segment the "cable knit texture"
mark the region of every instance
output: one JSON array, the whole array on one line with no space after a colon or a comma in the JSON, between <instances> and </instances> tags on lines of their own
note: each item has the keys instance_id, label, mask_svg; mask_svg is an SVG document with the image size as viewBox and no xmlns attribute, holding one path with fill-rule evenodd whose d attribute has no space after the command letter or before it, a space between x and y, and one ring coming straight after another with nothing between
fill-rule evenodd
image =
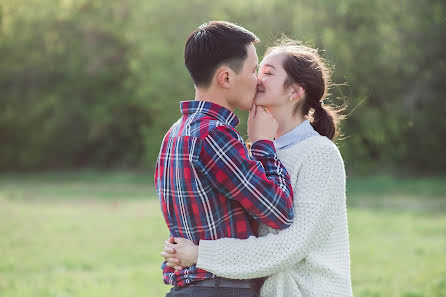
<instances>
[{"instance_id":1,"label":"cable knit texture","mask_svg":"<svg viewBox=\"0 0 446 297\"><path fill-rule=\"evenodd\" d=\"M278 151L278 156L290 174L294 191L294 205L295 217L291 226L282 231L274 230L263 224L259 227L260 238L252 236L245 240L230 238L200 241L197 267L201 268L222 277L237 279L244 279L268 276L261 290L261 296L297 296L301 297L312 296L334 296L339 297L352 296L348 231L345 192L345 173L343 161L337 148L328 138L321 136L313 136L289 148Z\"/></svg>"}]
</instances>

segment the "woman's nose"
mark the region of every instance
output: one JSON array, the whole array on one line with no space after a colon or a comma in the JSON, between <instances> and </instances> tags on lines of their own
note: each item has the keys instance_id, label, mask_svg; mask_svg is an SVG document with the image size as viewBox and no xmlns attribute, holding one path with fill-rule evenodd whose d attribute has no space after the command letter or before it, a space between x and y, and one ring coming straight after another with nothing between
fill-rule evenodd
<instances>
[{"instance_id":1,"label":"woman's nose","mask_svg":"<svg viewBox=\"0 0 446 297\"><path fill-rule=\"evenodd\" d=\"M262 80L261 76L257 75L257 83L259 86L262 82Z\"/></svg>"}]
</instances>

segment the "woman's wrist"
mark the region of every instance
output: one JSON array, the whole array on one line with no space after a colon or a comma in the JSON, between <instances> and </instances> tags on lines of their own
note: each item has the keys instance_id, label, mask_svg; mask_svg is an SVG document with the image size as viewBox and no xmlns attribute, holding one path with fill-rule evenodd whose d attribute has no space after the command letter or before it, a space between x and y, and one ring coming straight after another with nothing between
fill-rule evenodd
<instances>
[{"instance_id":1,"label":"woman's wrist","mask_svg":"<svg viewBox=\"0 0 446 297\"><path fill-rule=\"evenodd\" d=\"M215 260L216 251L213 247L212 242L214 240L200 240L198 247L197 258L196 264L198 268L204 269L204 267L206 267Z\"/></svg>"}]
</instances>

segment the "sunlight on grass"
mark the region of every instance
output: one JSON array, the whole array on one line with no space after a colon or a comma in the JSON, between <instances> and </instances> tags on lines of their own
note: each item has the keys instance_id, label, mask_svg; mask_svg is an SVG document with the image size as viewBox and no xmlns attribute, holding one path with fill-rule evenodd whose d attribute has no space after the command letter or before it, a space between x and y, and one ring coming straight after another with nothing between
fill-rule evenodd
<instances>
[{"instance_id":1,"label":"sunlight on grass","mask_svg":"<svg viewBox=\"0 0 446 297\"><path fill-rule=\"evenodd\" d=\"M65 202L61 203L10 201L2 199L0 203L0 232L3 238L0 242L0 253L2 257L0 264L0 296L161 296L168 288L161 283L160 267L161 261L159 253L164 239L169 235L162 219L157 201L143 202L133 201L113 202Z\"/></svg>"},{"instance_id":2,"label":"sunlight on grass","mask_svg":"<svg viewBox=\"0 0 446 297\"><path fill-rule=\"evenodd\" d=\"M29 296L38 297L57 296L61 297L82 296L88 297L105 296L163 296L170 289L161 280L161 264L160 249L168 234L153 187L143 182L147 177L104 176L97 179L89 179L75 175L51 181L48 177L18 179L14 177L2 178L0 182L0 296L10 297ZM421 205L427 201L436 202L443 206L445 196L438 192L433 195L420 195L424 190L414 189L405 201L404 189L396 192L392 186L385 192L376 189L361 180L349 196L349 222L354 296L365 297L393 296L410 297L446 297L446 267L443 262L446 257L446 218L443 207L406 207L402 204L392 204L391 201L404 201ZM45 197L46 190L50 197Z\"/></svg>"}]
</instances>

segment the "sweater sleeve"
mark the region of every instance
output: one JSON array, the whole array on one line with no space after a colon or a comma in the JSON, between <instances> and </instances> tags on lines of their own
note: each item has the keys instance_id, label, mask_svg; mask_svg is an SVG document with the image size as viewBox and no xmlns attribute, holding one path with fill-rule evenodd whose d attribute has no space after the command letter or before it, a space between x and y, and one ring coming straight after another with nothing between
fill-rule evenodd
<instances>
[{"instance_id":1,"label":"sweater sleeve","mask_svg":"<svg viewBox=\"0 0 446 297\"><path fill-rule=\"evenodd\" d=\"M200 241L197 267L208 271L222 277L241 279L254 278L268 276L287 269L295 265L326 240L340 211L345 204L345 175L343 162L337 149L334 145L325 147L321 150L313 150L304 158L294 189L295 196L294 203L295 219L289 228L280 231L276 234L271 233L264 237L257 238L253 236L244 240L240 239L226 238L215 240L204 240Z\"/></svg>"}]
</instances>

